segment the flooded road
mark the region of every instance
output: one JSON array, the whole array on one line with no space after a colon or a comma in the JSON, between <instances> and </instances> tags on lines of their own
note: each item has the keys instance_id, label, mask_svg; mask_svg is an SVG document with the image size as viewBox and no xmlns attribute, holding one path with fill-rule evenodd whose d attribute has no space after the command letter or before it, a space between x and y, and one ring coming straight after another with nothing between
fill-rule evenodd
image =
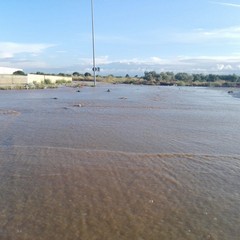
<instances>
[{"instance_id":1,"label":"flooded road","mask_svg":"<svg viewBox=\"0 0 240 240\"><path fill-rule=\"evenodd\" d=\"M96 239L159 239L163 240L208 239L239 240L240 230L240 108L240 99L231 97L226 91L202 88L157 87L111 85L99 85L95 88L85 87L78 92L73 88L63 88L48 90L0 91L0 239L23 240Z\"/></svg>"}]
</instances>

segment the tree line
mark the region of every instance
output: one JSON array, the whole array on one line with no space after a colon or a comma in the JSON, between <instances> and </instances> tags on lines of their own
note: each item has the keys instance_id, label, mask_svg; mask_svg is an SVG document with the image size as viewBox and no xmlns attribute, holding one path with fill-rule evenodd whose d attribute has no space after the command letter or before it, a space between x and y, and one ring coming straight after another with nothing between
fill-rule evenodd
<instances>
[{"instance_id":1,"label":"tree line","mask_svg":"<svg viewBox=\"0 0 240 240\"><path fill-rule=\"evenodd\" d=\"M240 86L240 76L235 74L229 74L225 75L219 74L200 74L202 73L192 74L184 72L175 73L171 72L164 72L158 73L155 71L145 71L143 77L142 76L143 82L143 83L151 85L155 84L158 85L175 85L173 84L179 85L183 85L216 86L227 86L225 87L232 86Z\"/></svg>"},{"instance_id":2,"label":"tree line","mask_svg":"<svg viewBox=\"0 0 240 240\"><path fill-rule=\"evenodd\" d=\"M184 72L180 72L175 74L172 72L166 72L156 73L155 71L151 71L149 72L145 71L144 74L143 79L147 80L148 81L156 80L157 81L163 81L161 80L168 81L172 81L170 80L176 81L197 82L195 81L204 82L208 82L223 81L236 82L240 82L240 76L239 76L235 74L224 75L214 74L191 74Z\"/></svg>"},{"instance_id":3,"label":"tree line","mask_svg":"<svg viewBox=\"0 0 240 240\"><path fill-rule=\"evenodd\" d=\"M155 71L145 71L143 76L134 75L136 76L130 78L129 74L126 74L125 77L121 76L114 76L113 74L106 76L102 76L96 75L102 81L111 77L111 81L120 83L133 84L156 85L167 85L190 86L205 86L228 87L240 87L240 75L234 74L206 74L198 73L194 74L183 72L173 73L175 72L162 72L158 73ZM59 73L50 75L65 76L72 76L76 79L80 78L82 81L86 78L91 77L91 73L87 72L83 74L78 72L74 72L71 74ZM25 75L25 73L21 71L17 71L12 74L21 75ZM42 72L37 72L34 74L45 75L49 75Z\"/></svg>"}]
</instances>

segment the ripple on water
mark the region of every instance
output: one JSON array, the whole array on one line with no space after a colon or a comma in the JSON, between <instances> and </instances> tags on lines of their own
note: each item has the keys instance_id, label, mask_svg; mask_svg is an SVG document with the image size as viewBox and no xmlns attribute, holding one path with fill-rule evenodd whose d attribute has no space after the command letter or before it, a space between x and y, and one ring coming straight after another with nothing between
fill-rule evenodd
<instances>
[{"instance_id":1,"label":"ripple on water","mask_svg":"<svg viewBox=\"0 0 240 240\"><path fill-rule=\"evenodd\" d=\"M182 154L145 154L68 148L14 146L0 148L0 206L4 206L0 210L0 238L5 239L74 239L154 239L161 239L165 240L174 239L182 240L189 239L237 239L240 233L238 229L239 223L238 196L234 195L239 189L239 174L237 170L240 160L239 156L234 156Z\"/></svg>"},{"instance_id":2,"label":"ripple on water","mask_svg":"<svg viewBox=\"0 0 240 240\"><path fill-rule=\"evenodd\" d=\"M19 112L14 110L4 109L0 109L0 115L18 115L21 113Z\"/></svg>"}]
</instances>

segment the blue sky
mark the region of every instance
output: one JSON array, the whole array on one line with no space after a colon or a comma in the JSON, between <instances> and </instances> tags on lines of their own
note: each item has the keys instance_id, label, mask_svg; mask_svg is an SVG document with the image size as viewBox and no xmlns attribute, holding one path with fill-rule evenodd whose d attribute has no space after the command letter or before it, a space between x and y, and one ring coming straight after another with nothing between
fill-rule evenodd
<instances>
[{"instance_id":1,"label":"blue sky","mask_svg":"<svg viewBox=\"0 0 240 240\"><path fill-rule=\"evenodd\" d=\"M94 0L96 64L101 68L100 74L105 75L109 74L122 75L128 74L133 75L141 75L146 71L154 70L158 72L164 71L214 73L240 73L240 0L215 0L217 1L200 0ZM75 71L83 73L91 70L92 66L91 9L91 0L9 0L0 2L1 15L0 19L0 67L7 67L20 68L27 72L43 71L47 73L56 72L71 73Z\"/></svg>"}]
</instances>

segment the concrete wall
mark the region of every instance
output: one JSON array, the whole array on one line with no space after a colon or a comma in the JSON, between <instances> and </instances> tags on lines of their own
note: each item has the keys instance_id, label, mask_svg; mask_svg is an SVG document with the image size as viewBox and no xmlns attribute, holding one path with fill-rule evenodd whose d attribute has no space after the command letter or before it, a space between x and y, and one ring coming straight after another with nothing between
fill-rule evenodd
<instances>
[{"instance_id":1,"label":"concrete wall","mask_svg":"<svg viewBox=\"0 0 240 240\"><path fill-rule=\"evenodd\" d=\"M48 79L49 80L53 83L56 83L56 81L62 81L60 80L68 81L72 81L72 77L55 76L49 75L45 75L29 74L26 76L15 75L9 74L0 74L0 85L4 86L19 85L24 85L35 82L37 83L41 83Z\"/></svg>"},{"instance_id":2,"label":"concrete wall","mask_svg":"<svg viewBox=\"0 0 240 240\"><path fill-rule=\"evenodd\" d=\"M15 75L9 74L0 74L0 85L10 86L11 85L23 85L27 84L28 80L28 77L26 76Z\"/></svg>"},{"instance_id":3,"label":"concrete wall","mask_svg":"<svg viewBox=\"0 0 240 240\"><path fill-rule=\"evenodd\" d=\"M53 83L56 83L56 81L72 81L72 77L57 76L47 75L42 75L32 74L28 74L28 83L32 83L35 82L40 83L45 81L43 80L49 80Z\"/></svg>"}]
</instances>

